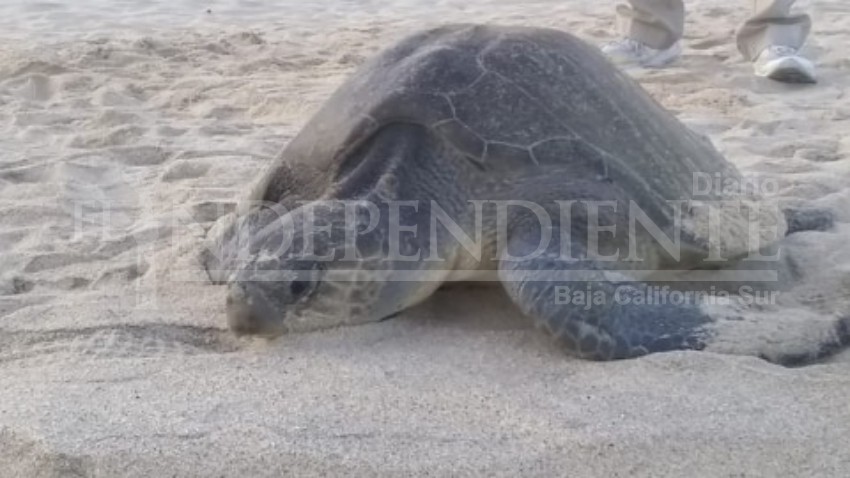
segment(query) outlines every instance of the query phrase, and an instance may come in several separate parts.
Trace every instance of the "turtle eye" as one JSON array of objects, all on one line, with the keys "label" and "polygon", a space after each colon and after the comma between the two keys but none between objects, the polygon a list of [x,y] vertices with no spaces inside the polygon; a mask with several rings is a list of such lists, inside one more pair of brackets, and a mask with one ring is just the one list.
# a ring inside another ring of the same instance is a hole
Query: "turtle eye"
[{"label": "turtle eye", "polygon": [[299,297],[307,291],[310,287],[310,282],[302,280],[296,280],[290,283],[290,292],[293,297]]}]

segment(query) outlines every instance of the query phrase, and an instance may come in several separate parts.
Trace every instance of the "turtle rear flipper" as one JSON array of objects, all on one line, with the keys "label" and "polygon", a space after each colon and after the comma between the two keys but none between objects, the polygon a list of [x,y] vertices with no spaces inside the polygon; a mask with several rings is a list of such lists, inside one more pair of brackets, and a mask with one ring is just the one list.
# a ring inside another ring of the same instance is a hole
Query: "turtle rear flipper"
[{"label": "turtle rear flipper", "polygon": [[[803,365],[829,356],[850,345],[850,318],[818,314],[802,310],[787,311],[755,310],[747,308],[746,297],[730,295],[713,295],[702,290],[670,289],[648,280],[643,273],[654,268],[651,262],[636,266],[627,262],[600,259],[599,244],[588,246],[585,233],[570,235],[571,244],[564,249],[557,238],[542,242],[541,229],[528,228],[514,230],[500,264],[499,276],[508,294],[524,313],[549,332],[569,350],[584,358],[596,360],[610,360],[632,358],[652,353],[682,350],[700,350],[729,354],[756,356],[777,364],[792,366]],[[695,271],[699,273],[720,274],[724,271]],[[542,252],[538,250],[541,244],[547,244]],[[564,256],[565,249],[570,251],[569,257]]]}]

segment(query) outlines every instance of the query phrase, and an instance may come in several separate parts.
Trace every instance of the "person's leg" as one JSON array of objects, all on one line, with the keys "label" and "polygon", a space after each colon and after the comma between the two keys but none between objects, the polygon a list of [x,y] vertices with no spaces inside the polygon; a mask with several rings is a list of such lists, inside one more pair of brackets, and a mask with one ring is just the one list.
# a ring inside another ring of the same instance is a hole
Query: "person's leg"
[{"label": "person's leg", "polygon": [[743,25],[739,30],[737,36],[737,47],[747,60],[754,61],[764,49],[772,45],[785,46],[797,50],[803,45],[811,29],[811,18],[805,14],[791,14],[791,8],[796,0],[751,0],[754,5],[754,14]]},{"label": "person's leg", "polygon": [[603,47],[603,51],[616,62],[638,64],[645,66],[662,66],[677,58],[681,52],[679,41],[682,37],[684,25],[684,6],[682,0],[627,0],[629,3],[617,5],[617,23],[622,39]]},{"label": "person's leg", "polygon": [[754,62],[756,75],[781,81],[794,82],[815,82],[814,66],[807,60],[796,55],[797,51],[804,43],[811,29],[811,18],[805,14],[792,14],[791,9],[796,0],[753,0],[754,13],[739,30],[737,36],[737,45],[744,58]]},{"label": "person's leg", "polygon": [[682,0],[628,0],[628,4],[621,4],[617,6],[617,13],[618,27],[622,35],[644,44],[654,49],[663,50],[668,48],[682,38],[684,25],[684,6]]}]

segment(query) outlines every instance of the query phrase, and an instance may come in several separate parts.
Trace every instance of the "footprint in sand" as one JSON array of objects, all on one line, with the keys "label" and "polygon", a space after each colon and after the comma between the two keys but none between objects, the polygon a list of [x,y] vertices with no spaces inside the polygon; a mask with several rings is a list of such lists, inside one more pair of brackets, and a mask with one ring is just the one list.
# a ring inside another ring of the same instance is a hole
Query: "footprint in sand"
[{"label": "footprint in sand", "polygon": [[147,128],[131,125],[123,125],[104,131],[97,131],[90,133],[85,133],[74,136],[69,143],[69,147],[76,148],[91,149],[126,145],[135,142],[146,134]]},{"label": "footprint in sand", "polygon": [[23,76],[14,80],[8,85],[17,96],[27,101],[42,102],[49,100],[55,94],[55,88],[50,77],[40,73],[31,73]]},{"label": "footprint in sand", "polygon": [[31,74],[40,74],[50,76],[60,75],[69,71],[66,67],[53,63],[37,60],[33,61],[26,61],[19,65],[9,76],[9,78],[15,78]]},{"label": "footprint in sand", "polygon": [[59,83],[58,90],[72,94],[84,92],[88,95],[94,88],[95,80],[93,76],[87,74],[69,73],[62,76],[58,83]]},{"label": "footprint in sand", "polygon": [[114,266],[108,266],[93,283],[93,288],[99,288],[111,284],[115,284],[122,286],[136,281],[143,276],[150,268],[149,264],[140,259],[129,264]]},{"label": "footprint in sand", "polygon": [[827,138],[823,138],[812,141],[779,141],[774,138],[766,137],[750,138],[743,149],[751,153],[773,159],[784,158],[792,158],[806,160],[805,166],[795,165],[789,170],[782,170],[786,172],[797,172],[802,166],[810,170],[814,167],[813,163],[835,161],[842,158],[837,141]]},{"label": "footprint in sand", "polygon": [[205,176],[212,166],[208,163],[196,160],[195,161],[179,160],[169,166],[163,174],[161,178],[162,182],[173,182],[182,180],[199,178]]},{"label": "footprint in sand", "polygon": [[156,166],[161,164],[168,160],[172,155],[170,151],[159,146],[123,146],[109,148],[105,151],[111,161],[117,162],[129,166]]},{"label": "footprint in sand", "polygon": [[59,113],[51,111],[22,111],[14,115],[13,125],[20,128],[44,126],[58,126],[69,125],[75,121],[72,115],[63,112]]},{"label": "footprint in sand", "polygon": [[54,169],[54,165],[46,164],[36,164],[31,166],[18,167],[6,169],[0,169],[0,182],[7,181],[14,184],[29,183],[42,183],[50,181]]},{"label": "footprint in sand", "polygon": [[106,86],[100,88],[94,92],[93,97],[94,104],[105,107],[138,107],[140,103],[139,99],[134,96],[118,90],[110,86]]},{"label": "footprint in sand", "polygon": [[27,308],[40,306],[52,300],[55,296],[43,294],[35,294],[20,293],[16,294],[0,294],[0,318],[1,318]]},{"label": "footprint in sand", "polygon": [[38,291],[38,295],[45,296],[45,290],[59,291],[68,291],[86,288],[90,285],[91,281],[87,278],[75,276],[61,277],[54,280],[48,280],[42,279],[32,280],[20,276],[16,276],[9,280],[0,280],[0,295],[10,296],[26,294],[34,290]]},{"label": "footprint in sand", "polygon": [[19,276],[8,276],[0,279],[0,295],[5,296],[24,294],[31,291],[35,286],[34,282]]},{"label": "footprint in sand", "polygon": [[87,126],[91,128],[116,127],[140,123],[141,119],[139,115],[133,113],[125,112],[112,108],[107,108],[99,113],[94,119],[89,122]]},{"label": "footprint in sand", "polygon": [[774,136],[776,132],[782,125],[782,121],[778,120],[768,121],[757,121],[746,119],[736,126],[736,128],[742,131],[762,136]]},{"label": "footprint in sand", "polygon": [[33,231],[32,228],[13,228],[8,230],[0,231],[0,251],[7,253],[15,250],[29,238]]},{"label": "footprint in sand", "polygon": [[60,201],[65,209],[74,219],[76,235],[91,233],[104,235],[122,234],[136,222],[139,216],[139,207],[138,192],[133,188],[134,180],[126,175],[119,164],[107,156],[96,155],[63,162],[59,167],[56,176],[61,185]]},{"label": "footprint in sand", "polygon": [[67,267],[76,264],[91,262],[94,258],[86,254],[71,252],[47,252],[38,254],[31,258],[24,267],[23,271],[27,273],[34,273]]},{"label": "footprint in sand", "polygon": [[824,140],[817,144],[807,144],[803,145],[795,151],[794,157],[796,158],[818,163],[839,161],[846,156],[839,151],[840,145],[838,141]]},{"label": "footprint in sand", "polygon": [[708,50],[717,47],[725,47],[729,45],[729,40],[727,36],[721,36],[717,37],[713,37],[701,39],[689,43],[689,48],[696,50]]},{"label": "footprint in sand", "polygon": [[85,360],[160,357],[170,355],[220,354],[237,352],[241,347],[241,342],[228,332],[220,329],[160,324],[107,326],[74,329],[63,329],[48,331],[0,331],[0,364],[16,361],[33,361],[43,364]]},{"label": "footprint in sand", "polygon": [[227,36],[227,40],[235,44],[246,45],[250,45],[257,46],[266,44],[266,42],[263,38],[261,34],[249,31],[245,31]]},{"label": "footprint in sand", "polygon": [[702,15],[708,18],[727,18],[731,15],[735,15],[736,14],[735,10],[728,8],[718,7],[714,7],[706,10]]},{"label": "footprint in sand", "polygon": [[158,127],[156,131],[157,135],[161,137],[171,138],[172,137],[178,137],[184,135],[188,130],[184,128],[176,128],[168,125],[164,125]]}]

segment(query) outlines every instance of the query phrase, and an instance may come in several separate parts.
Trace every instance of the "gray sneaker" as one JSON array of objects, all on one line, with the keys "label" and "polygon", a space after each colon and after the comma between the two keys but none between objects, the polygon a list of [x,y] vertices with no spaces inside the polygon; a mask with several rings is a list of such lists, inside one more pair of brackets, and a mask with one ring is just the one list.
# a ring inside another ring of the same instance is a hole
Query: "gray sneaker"
[{"label": "gray sneaker", "polygon": [[604,45],[601,50],[610,60],[616,64],[626,66],[632,66],[636,65],[644,67],[656,68],[665,66],[678,58],[681,54],[682,49],[681,45],[678,41],[668,48],[663,50],[654,49],[638,41],[628,38],[624,38]]},{"label": "gray sneaker", "polygon": [[796,49],[785,46],[774,45],[766,48],[762,51],[754,62],[754,71],[756,76],[788,83],[816,83],[815,67],[812,62],[798,55]]}]

